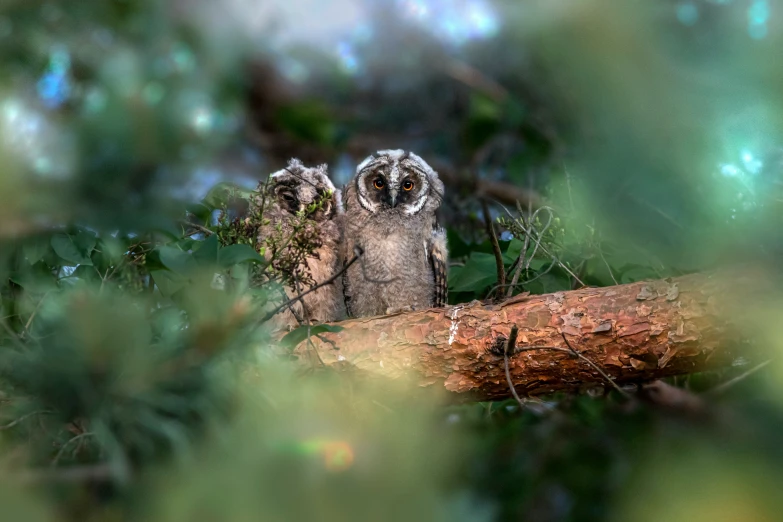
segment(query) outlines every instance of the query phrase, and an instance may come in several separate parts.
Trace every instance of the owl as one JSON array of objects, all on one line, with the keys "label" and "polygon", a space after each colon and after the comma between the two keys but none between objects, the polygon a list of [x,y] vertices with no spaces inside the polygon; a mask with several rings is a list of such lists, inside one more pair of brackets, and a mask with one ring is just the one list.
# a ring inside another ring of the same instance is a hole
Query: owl
[{"label": "owl", "polygon": [[[270,175],[268,182],[259,184],[258,195],[252,205],[256,212],[262,212],[263,220],[257,230],[257,242],[270,266],[272,273],[281,279],[285,296],[281,295],[277,301],[290,299],[332,278],[342,270],[338,251],[342,233],[337,219],[342,212],[341,196],[328,177],[326,164],[308,169],[297,159],[291,159],[287,167]],[[333,281],[309,293],[290,307],[281,311],[273,320],[275,328],[293,327],[305,321],[328,322],[340,320],[346,316],[341,276]]]},{"label": "owl", "polygon": [[345,189],[345,207],[341,256],[345,265],[359,252],[360,258],[348,267],[344,276],[345,297],[348,314],[355,317],[390,314],[395,312],[445,306],[447,296],[447,250],[445,233],[436,223],[435,212],[442,200],[444,187],[437,174],[425,161],[415,154],[401,150],[382,150],[364,160],[358,167],[354,178]]}]

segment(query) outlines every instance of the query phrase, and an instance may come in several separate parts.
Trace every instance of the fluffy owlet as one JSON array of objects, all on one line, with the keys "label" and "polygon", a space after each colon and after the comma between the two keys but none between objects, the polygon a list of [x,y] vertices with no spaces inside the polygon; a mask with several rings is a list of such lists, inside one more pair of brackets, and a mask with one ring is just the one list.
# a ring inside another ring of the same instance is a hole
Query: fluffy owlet
[{"label": "fluffy owlet", "polygon": [[382,150],[364,160],[358,167],[354,178],[345,189],[344,237],[342,251],[343,262],[348,262],[356,251],[363,252],[359,260],[350,266],[344,276],[346,302],[349,315],[358,317],[388,314],[399,311],[445,306],[447,294],[447,253],[445,233],[436,223],[435,212],[442,200],[444,187],[437,174],[424,160],[412,153],[401,150]]},{"label": "fluffy owlet", "polygon": [[[265,197],[259,196],[254,203],[255,211],[259,211],[262,205],[264,222],[258,229],[258,244],[264,248],[264,254],[276,276],[281,278],[286,295],[277,300],[291,298],[313,287],[330,279],[341,270],[338,251],[341,236],[338,218],[342,210],[341,195],[328,178],[326,164],[307,169],[298,159],[292,159],[286,168],[272,174],[265,188],[263,183],[258,189]],[[290,308],[283,310],[273,319],[276,327],[296,326],[303,321],[328,322],[345,318],[342,279],[338,277],[334,282],[319,288],[305,296]]]}]

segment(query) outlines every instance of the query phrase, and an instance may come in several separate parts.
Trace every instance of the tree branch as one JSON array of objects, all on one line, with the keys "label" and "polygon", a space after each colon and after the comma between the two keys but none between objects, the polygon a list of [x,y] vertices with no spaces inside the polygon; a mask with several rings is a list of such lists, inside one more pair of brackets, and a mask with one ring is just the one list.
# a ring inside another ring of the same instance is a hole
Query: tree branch
[{"label": "tree branch", "polygon": [[360,251],[354,255],[352,259],[348,261],[343,268],[327,280],[312,287],[306,291],[301,293],[278,306],[272,311],[268,313],[259,320],[257,324],[261,324],[269,320],[281,311],[293,305],[295,302],[300,300],[307,295],[325,286],[333,283],[348,270],[348,268],[360,258],[362,253]]},{"label": "tree branch", "polygon": [[[324,332],[311,342],[319,349],[325,365],[372,374],[372,378],[402,379],[413,374],[420,387],[441,389],[461,401],[511,398],[513,387],[521,398],[557,391],[577,391],[610,384],[621,390],[623,383],[641,383],[666,377],[731,366],[738,356],[753,359],[743,328],[746,323],[736,315],[734,292],[749,285],[735,277],[720,278],[697,274],[673,279],[597,288],[588,288],[545,295],[518,296],[497,305],[474,303],[387,316],[355,319],[340,322],[341,332]],[[517,351],[503,350],[514,325],[518,328]],[[294,352],[304,355],[304,342]]]},{"label": "tree branch", "polygon": [[505,269],[502,254],[489,210],[488,205],[483,198],[481,202],[485,223],[486,230],[490,240],[495,258],[498,283],[497,285],[499,289],[497,293],[498,298],[503,295],[503,290],[505,287]]}]

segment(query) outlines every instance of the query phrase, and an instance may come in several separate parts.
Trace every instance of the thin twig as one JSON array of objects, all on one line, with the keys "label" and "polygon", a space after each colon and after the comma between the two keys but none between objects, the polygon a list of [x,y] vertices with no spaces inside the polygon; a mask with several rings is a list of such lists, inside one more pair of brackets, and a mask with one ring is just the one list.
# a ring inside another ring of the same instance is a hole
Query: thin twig
[{"label": "thin twig", "polygon": [[[539,240],[543,240],[544,235],[550,227],[554,217],[554,211],[549,207],[538,208],[528,221],[528,227],[533,231],[533,225],[537,219],[539,211],[546,210],[548,213],[548,219],[543,228],[539,231],[537,233]],[[540,246],[540,241],[537,241],[537,243],[531,255],[527,260],[525,269],[528,270]]]},{"label": "thin twig", "polygon": [[512,394],[515,399],[524,410],[525,404],[517,393],[511,379],[509,368],[509,349],[515,347],[518,334],[518,329],[516,325],[513,325],[510,332],[509,337],[504,347],[504,366],[507,383]]},{"label": "thin twig", "polygon": [[[516,220],[526,232],[523,248],[516,262],[516,269],[513,275],[511,283],[507,293],[507,297],[511,297],[521,275],[523,262],[525,272],[527,273],[540,245],[538,240],[530,256],[526,258],[530,242],[531,235],[527,230],[534,231],[540,240],[552,224],[554,213],[550,207],[539,207],[527,220],[522,212],[518,201],[517,206],[521,216]],[[533,226],[541,210],[547,210],[549,218],[541,231],[535,231]],[[544,274],[539,274],[535,279],[526,281],[525,283],[531,282]],[[549,272],[553,266],[554,263],[547,269],[545,273]]]},{"label": "thin twig", "polygon": [[600,256],[604,263],[615,285],[619,285],[619,283],[615,277],[611,268],[604,255],[601,247],[599,242],[598,249],[598,251]]},{"label": "thin twig", "polygon": [[480,92],[486,95],[496,102],[501,103],[508,98],[508,91],[493,79],[483,73],[466,62],[452,59],[445,63],[444,69],[447,75],[471,88]]},{"label": "thin twig", "polygon": [[51,467],[55,467],[64,453],[67,447],[68,447],[74,442],[82,439],[89,436],[93,436],[95,434],[91,432],[84,432],[73,437],[63,444],[51,463]]},{"label": "thin twig", "polygon": [[34,310],[28,319],[22,332],[20,335],[22,338],[25,337],[33,321],[43,302],[51,291],[47,291],[42,297],[39,301]]},{"label": "thin twig", "polygon": [[[214,231],[210,230],[210,229],[198,224],[190,222],[189,220],[182,219],[178,221],[184,225],[186,225],[204,233],[209,236],[214,234]],[[193,234],[188,234],[191,235]]]},{"label": "thin twig", "polygon": [[39,411],[34,411],[24,415],[14,420],[7,424],[0,426],[0,431],[9,429],[30,417],[41,414],[42,415],[52,413],[47,410],[37,410]]},{"label": "thin twig", "polygon": [[541,400],[532,398],[522,399],[517,393],[512,381],[509,368],[509,351],[513,352],[516,348],[516,342],[518,334],[518,327],[513,325],[508,338],[504,345],[504,367],[507,383],[512,394],[516,401],[518,402],[522,409],[529,409],[528,403],[533,402],[547,409],[552,409],[551,407]]},{"label": "thin twig", "polygon": [[727,390],[763,368],[772,362],[771,359],[761,363],[741,374],[707,391],[706,394],[712,396],[721,394]]},{"label": "thin twig", "polygon": [[[525,259],[529,247],[530,237],[526,234],[522,249],[516,262],[516,267],[510,284],[507,293],[507,297],[511,297],[519,279]],[[525,216],[521,214],[519,220],[525,221]]]},{"label": "thin twig", "polygon": [[[540,249],[542,250],[553,259],[557,261],[558,265],[562,268],[578,282],[583,286],[588,286],[580,279],[561,261],[545,247],[540,244],[539,238],[534,238],[534,240]],[[522,225],[518,223],[518,225],[526,234],[530,234],[530,231]],[[504,209],[509,215],[512,219],[516,219],[505,207],[501,205]]]},{"label": "thin twig", "polygon": [[593,368],[608,382],[624,397],[628,399],[632,398],[628,393],[615,383],[613,379],[607,374],[596,364],[585,356],[574,349],[567,340],[564,334],[560,333],[566,343],[567,348],[552,346],[539,346],[533,345],[518,349],[517,353],[529,351],[543,350],[558,351],[577,357],[585,361]]},{"label": "thin twig", "polygon": [[[496,235],[487,203],[485,199],[481,199],[481,203],[484,216],[486,230],[490,240],[495,258],[498,283],[501,287],[505,285],[505,268],[499,243]],[[498,292],[498,297],[502,296],[501,292]]]},{"label": "thin twig", "polygon": [[23,471],[11,477],[16,481],[29,483],[50,482],[71,482],[94,481],[108,482],[115,478],[116,474],[109,464],[96,464],[98,465],[74,466],[63,468],[32,469]]},{"label": "thin twig", "polygon": [[343,268],[327,280],[310,288],[306,291],[290,299],[262,317],[258,324],[266,322],[282,310],[288,307],[297,301],[301,300],[305,296],[327,285],[331,284],[348,270],[349,267],[361,257],[361,253],[357,253]]},{"label": "thin twig", "polygon": [[[308,308],[305,305],[302,301],[302,308],[303,318],[306,325],[307,331],[306,337],[308,353],[314,353],[321,367],[325,367],[326,366],[313,342],[311,338],[311,330],[312,326]],[[300,292],[300,288],[298,280],[294,279],[295,288],[298,293]]]},{"label": "thin twig", "polygon": [[[544,271],[539,273],[534,277],[530,279],[514,284],[507,284],[503,287],[513,287],[521,285],[526,285],[533,282],[542,277],[550,272],[553,267],[557,264],[557,260],[553,259],[548,268]],[[496,284],[487,294],[487,298],[498,288],[503,288]]]},{"label": "thin twig", "polygon": [[13,329],[8,325],[6,321],[0,321],[8,334],[11,338],[12,342],[18,346],[21,350],[26,350],[27,348]]},{"label": "thin twig", "polygon": [[569,342],[563,332],[561,332],[561,336],[571,352],[574,355],[585,361],[607,380],[620,394],[626,398],[631,399],[630,395],[624,390],[605,372],[596,364],[585,356],[574,349]]}]

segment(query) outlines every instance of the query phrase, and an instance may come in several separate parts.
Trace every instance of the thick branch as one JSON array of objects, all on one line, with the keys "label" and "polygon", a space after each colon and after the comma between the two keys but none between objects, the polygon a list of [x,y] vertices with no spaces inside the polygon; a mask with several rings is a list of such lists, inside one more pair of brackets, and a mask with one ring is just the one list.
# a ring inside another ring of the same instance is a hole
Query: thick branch
[{"label": "thick branch", "polygon": [[[727,321],[725,290],[736,281],[701,275],[692,275],[671,280],[639,283],[603,288],[589,288],[546,295],[518,296],[498,305],[488,306],[477,302],[441,309],[433,309],[389,316],[348,320],[341,323],[343,331],[323,334],[313,341],[325,364],[337,368],[346,367],[378,377],[399,378],[413,374],[421,387],[440,387],[463,399],[498,399],[512,396],[505,374],[504,354],[508,355],[510,377],[519,394],[533,395],[562,390],[571,391],[608,385],[607,376],[617,383],[648,381],[666,376],[691,373],[730,365],[738,359],[743,345],[740,332]],[[504,347],[514,325],[519,329],[515,347]]]}]

